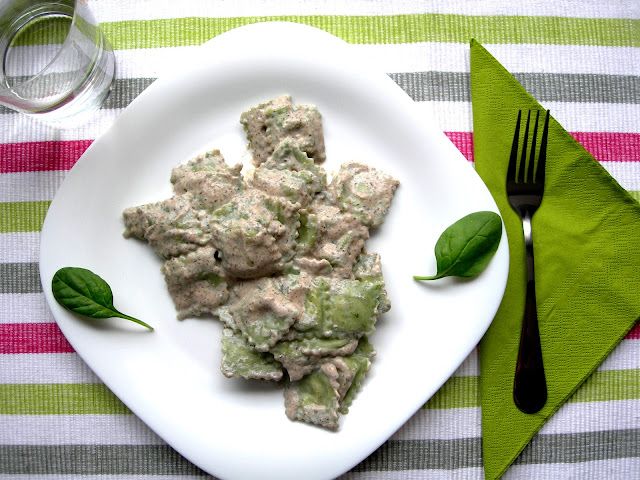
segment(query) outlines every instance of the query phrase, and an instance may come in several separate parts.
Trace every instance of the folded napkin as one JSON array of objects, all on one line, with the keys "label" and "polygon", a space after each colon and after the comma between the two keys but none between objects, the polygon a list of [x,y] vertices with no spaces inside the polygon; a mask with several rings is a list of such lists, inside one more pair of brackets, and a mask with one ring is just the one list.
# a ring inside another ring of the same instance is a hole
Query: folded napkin
[{"label": "folded napkin", "polygon": [[501,65],[478,42],[471,40],[471,84],[474,131],[474,151],[476,170],[491,192],[501,212],[507,233],[510,252],[509,276],[503,300],[495,318],[479,346],[484,469],[486,480],[499,478],[543,425],[599,365],[640,318],[640,248],[637,241],[640,236],[640,206],[572,136],[551,116],[549,129],[545,191],[542,204],[533,219],[533,229],[539,326],[548,388],[548,402],[539,413],[529,415],[518,411],[513,400],[513,383],[524,305],[526,268],[522,222],[509,205],[505,189],[507,167],[518,110],[543,109]]}]

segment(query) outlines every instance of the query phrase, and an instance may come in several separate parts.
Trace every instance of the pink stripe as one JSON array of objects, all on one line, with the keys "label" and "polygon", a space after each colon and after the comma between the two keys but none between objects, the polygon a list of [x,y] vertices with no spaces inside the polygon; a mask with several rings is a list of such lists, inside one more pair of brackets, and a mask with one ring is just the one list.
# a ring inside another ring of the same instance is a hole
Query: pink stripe
[{"label": "pink stripe", "polygon": [[[51,353],[71,353],[75,351],[66,339],[58,327],[56,323],[24,323],[22,324],[0,324],[0,354]],[[624,338],[628,340],[640,340],[640,322],[638,322]]]},{"label": "pink stripe", "polygon": [[626,336],[625,338],[628,339],[640,340],[640,321],[636,323],[636,324],[630,331]]},{"label": "pink stripe", "polygon": [[4,144],[0,144],[0,174],[6,173],[69,170],[85,151],[93,140],[78,140],[76,141],[50,141]]},{"label": "pink stripe", "polygon": [[640,134],[632,133],[609,133],[587,132],[572,132],[571,135],[581,144],[600,162],[606,161],[613,162],[636,162],[640,161]]},{"label": "pink stripe", "polygon": [[473,137],[473,132],[445,132],[445,134],[451,141],[460,151],[463,155],[468,161],[473,162],[474,160]]},{"label": "pink stripe", "polygon": [[[52,141],[4,144],[0,144],[0,173],[28,172],[60,170],[69,170],[80,157],[92,142],[92,140],[78,140],[76,141]],[[575,132],[571,134],[598,160],[602,162],[613,162],[640,161],[640,133],[579,132]],[[473,134],[469,132],[444,132],[469,161],[474,162],[473,145]]]},{"label": "pink stripe", "polygon": [[0,354],[50,353],[70,353],[75,351],[63,335],[56,323],[23,323],[21,324],[0,324]]},{"label": "pink stripe", "polygon": [[[640,162],[640,134],[632,133],[582,132],[574,132],[570,134],[580,143],[600,162]],[[445,132],[448,137],[467,159],[472,162],[474,161],[473,142],[473,134],[470,132]]]}]

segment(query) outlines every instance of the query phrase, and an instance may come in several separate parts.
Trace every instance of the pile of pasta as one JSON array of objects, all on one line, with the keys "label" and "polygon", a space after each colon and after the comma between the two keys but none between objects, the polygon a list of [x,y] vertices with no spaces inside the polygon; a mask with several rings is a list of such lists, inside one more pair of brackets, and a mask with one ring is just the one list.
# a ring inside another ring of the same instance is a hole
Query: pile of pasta
[{"label": "pile of pasta", "polygon": [[390,309],[379,255],[365,251],[370,229],[381,225],[399,182],[390,176],[363,163],[349,162],[342,165],[329,184],[321,164],[325,157],[321,117],[315,105],[295,105],[288,94],[248,109],[240,117],[251,148],[253,168],[243,177],[241,163],[229,167],[218,150],[209,151],[172,170],[173,196],[165,201],[128,208],[124,211],[125,235],[147,240],[164,262],[162,270],[179,318],[209,314],[223,322],[221,371],[225,376],[284,383],[285,412],[290,419],[314,423],[330,429],[339,429],[339,415],[347,413],[376,352],[368,340],[379,316]]}]

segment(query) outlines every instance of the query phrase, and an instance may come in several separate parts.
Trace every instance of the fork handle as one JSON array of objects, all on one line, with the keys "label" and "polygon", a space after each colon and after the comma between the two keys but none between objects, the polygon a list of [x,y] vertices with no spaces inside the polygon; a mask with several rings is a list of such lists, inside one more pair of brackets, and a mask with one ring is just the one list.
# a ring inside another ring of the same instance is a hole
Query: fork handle
[{"label": "fork handle", "polygon": [[538,325],[535,286],[533,244],[531,233],[531,216],[527,213],[523,219],[523,225],[525,236],[525,242],[527,273],[526,295],[520,342],[515,374],[513,395],[516,406],[525,413],[535,413],[542,409],[547,399],[547,390]]}]

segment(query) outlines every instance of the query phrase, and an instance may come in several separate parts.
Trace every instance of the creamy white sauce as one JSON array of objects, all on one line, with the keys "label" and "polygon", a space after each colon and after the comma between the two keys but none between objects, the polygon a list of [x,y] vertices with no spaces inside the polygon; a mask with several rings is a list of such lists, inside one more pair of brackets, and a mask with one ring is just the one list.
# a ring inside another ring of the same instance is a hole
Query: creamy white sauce
[{"label": "creamy white sauce", "polygon": [[321,116],[315,106],[293,104],[287,95],[251,108],[240,116],[252,151],[255,168],[243,177],[241,163],[229,167],[218,150],[210,151],[174,169],[171,176],[175,196],[161,202],[128,208],[124,211],[125,235],[145,239],[164,260],[163,273],[179,318],[210,314],[224,323],[222,372],[227,376],[279,381],[286,372],[285,404],[288,417],[338,429],[338,413],[346,413],[375,352],[367,341],[378,316],[390,308],[383,281],[379,255],[364,250],[370,229],[381,225],[399,182],[382,172],[359,162],[344,163],[327,186],[327,174],[320,165],[325,158]]}]

